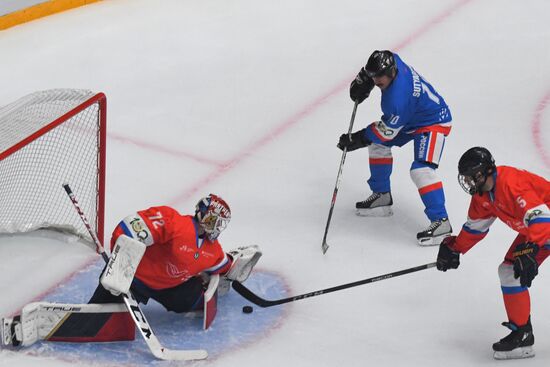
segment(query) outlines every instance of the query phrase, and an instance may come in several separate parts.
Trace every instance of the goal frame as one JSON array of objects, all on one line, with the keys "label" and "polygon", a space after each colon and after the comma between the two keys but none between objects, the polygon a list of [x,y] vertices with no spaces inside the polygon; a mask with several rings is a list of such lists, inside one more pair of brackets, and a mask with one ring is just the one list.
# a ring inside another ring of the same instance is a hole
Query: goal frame
[{"label": "goal frame", "polygon": [[105,185],[106,163],[106,147],[107,99],[105,94],[101,92],[97,92],[93,96],[41,128],[7,149],[0,153],[0,162],[15,153],[21,149],[80,113],[89,107],[97,103],[99,107],[98,110],[99,119],[98,123],[97,152],[97,173],[96,212],[97,234],[98,238],[102,241],[104,240],[105,206]]}]

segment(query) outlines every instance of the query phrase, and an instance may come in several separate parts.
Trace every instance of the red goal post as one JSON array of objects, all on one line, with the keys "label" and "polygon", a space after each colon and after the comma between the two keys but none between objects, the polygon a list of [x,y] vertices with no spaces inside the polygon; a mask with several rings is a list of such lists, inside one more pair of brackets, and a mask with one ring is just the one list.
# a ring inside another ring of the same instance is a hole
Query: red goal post
[{"label": "red goal post", "polygon": [[87,90],[65,89],[53,89],[30,94],[0,108],[0,233],[6,234],[30,232],[41,229],[52,229],[77,235],[95,249],[95,244],[66,196],[62,184],[69,183],[79,198],[82,209],[99,239],[103,241],[104,229],[106,142],[106,96],[102,93],[95,93]]}]

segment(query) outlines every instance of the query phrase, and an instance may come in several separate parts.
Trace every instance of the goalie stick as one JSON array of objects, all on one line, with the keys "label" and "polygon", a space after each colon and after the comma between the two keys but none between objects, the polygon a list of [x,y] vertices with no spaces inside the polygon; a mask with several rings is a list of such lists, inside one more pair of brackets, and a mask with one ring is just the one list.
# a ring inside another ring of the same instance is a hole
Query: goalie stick
[{"label": "goalie stick", "polygon": [[[329,247],[329,246],[326,240],[336,199],[341,179],[342,172],[346,157],[347,151],[347,147],[344,147],[338,173],[335,186],[332,197],[331,204],[326,225],[322,245],[322,249],[324,255]],[[356,100],[353,110],[349,127],[348,133],[351,141],[351,134],[353,126],[358,105],[358,103]]]},{"label": "goalie stick", "polygon": [[433,262],[433,263],[426,264],[390,273],[337,286],[307,293],[296,296],[274,300],[266,300],[260,297],[247,288],[241,283],[237,281],[232,281],[232,286],[236,292],[252,303],[264,308],[300,300],[345,289],[379,281],[419,271],[434,267],[437,263]]},{"label": "goalie stick", "polygon": [[[133,294],[130,292],[122,295],[126,307],[150,350],[155,357],[162,360],[197,360],[206,359],[208,355],[207,350],[174,350],[163,347],[153,331]],[[62,184],[65,190],[96,246],[98,252],[107,264],[110,259],[105,252],[104,248],[99,239],[92,229],[75,196],[68,184]]]}]

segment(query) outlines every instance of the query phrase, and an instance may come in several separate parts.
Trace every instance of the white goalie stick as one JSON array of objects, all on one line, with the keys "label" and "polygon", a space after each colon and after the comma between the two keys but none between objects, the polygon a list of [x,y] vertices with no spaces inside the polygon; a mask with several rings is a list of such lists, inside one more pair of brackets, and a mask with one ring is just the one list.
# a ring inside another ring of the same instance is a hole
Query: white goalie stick
[{"label": "white goalie stick", "polygon": [[[162,360],[180,360],[184,361],[191,360],[200,360],[205,359],[209,356],[206,350],[174,350],[163,347],[156,336],[142,311],[139,306],[138,302],[130,291],[122,297],[127,308],[133,320],[140,332],[150,350],[155,357]],[[105,251],[103,246],[97,236],[92,229],[88,221],[79,205],[73,192],[68,184],[62,184],[65,190],[85,226],[97,247],[97,251],[107,263],[109,259]]]}]

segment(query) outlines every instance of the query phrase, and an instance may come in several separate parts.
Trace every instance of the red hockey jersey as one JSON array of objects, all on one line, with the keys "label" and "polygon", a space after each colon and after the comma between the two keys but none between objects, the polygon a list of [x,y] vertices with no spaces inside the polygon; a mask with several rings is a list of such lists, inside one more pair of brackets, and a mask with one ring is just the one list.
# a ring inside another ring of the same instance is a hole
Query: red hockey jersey
[{"label": "red hockey jersey", "polygon": [[159,206],[140,211],[123,219],[114,231],[111,241],[111,248],[113,248],[117,238],[123,234],[143,242],[147,247],[144,255],[137,269],[135,276],[148,286],[154,289],[164,289],[174,287],[203,272],[213,274],[226,272],[231,264],[231,260],[225,253],[217,240],[212,241],[198,238],[197,224],[192,215],[181,215],[173,208],[166,206]]},{"label": "red hockey jersey", "polygon": [[454,250],[464,253],[485,237],[492,223],[498,218],[514,230],[525,236],[527,241],[535,243],[541,246],[550,242],[550,182],[543,178],[527,171],[507,166],[498,166],[495,175],[495,186],[490,192],[486,192],[481,195],[476,194],[472,197],[468,213],[468,217],[453,246]]}]

